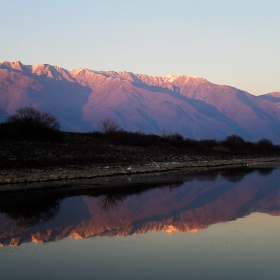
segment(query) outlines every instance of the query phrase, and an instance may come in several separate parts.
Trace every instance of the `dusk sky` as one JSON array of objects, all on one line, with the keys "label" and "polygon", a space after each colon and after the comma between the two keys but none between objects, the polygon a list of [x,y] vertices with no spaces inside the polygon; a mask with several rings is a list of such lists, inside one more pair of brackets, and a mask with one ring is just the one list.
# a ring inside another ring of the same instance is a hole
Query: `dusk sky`
[{"label": "dusk sky", "polygon": [[0,0],[1,13],[0,20],[1,55],[0,60],[14,61],[19,60],[24,64],[37,64],[46,63],[59,66],[69,70],[82,67],[94,70],[102,70],[125,71],[162,76],[170,74],[200,76],[214,83],[230,85],[257,95],[280,90],[280,0],[133,0],[24,0]]}]

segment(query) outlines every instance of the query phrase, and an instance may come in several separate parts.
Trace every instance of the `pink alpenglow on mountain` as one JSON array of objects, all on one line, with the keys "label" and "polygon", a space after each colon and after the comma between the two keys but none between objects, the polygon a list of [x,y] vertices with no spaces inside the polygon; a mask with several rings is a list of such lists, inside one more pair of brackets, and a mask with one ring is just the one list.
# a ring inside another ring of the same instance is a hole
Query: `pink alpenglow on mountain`
[{"label": "pink alpenglow on mountain", "polygon": [[214,84],[200,77],[170,75],[162,77],[126,72],[102,71],[96,71],[80,68],[69,71],[65,69],[47,64],[33,65],[24,65],[18,61],[14,62],[0,61],[0,107],[8,114],[12,114],[20,107],[26,106],[33,107],[50,113],[56,116],[60,122],[63,130],[72,131],[90,131],[97,130],[100,118],[111,118],[118,121],[121,127],[125,130],[159,134],[179,133],[186,137],[197,139],[223,139],[229,135],[236,134],[250,141],[256,141],[262,138],[267,138],[276,143],[280,142],[280,92],[256,96],[233,87]]}]

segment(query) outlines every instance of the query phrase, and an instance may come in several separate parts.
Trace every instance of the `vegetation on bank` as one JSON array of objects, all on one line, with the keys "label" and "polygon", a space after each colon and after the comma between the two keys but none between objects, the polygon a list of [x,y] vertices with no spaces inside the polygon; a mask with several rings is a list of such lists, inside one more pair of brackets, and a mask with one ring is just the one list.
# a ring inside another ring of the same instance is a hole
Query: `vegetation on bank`
[{"label": "vegetation on bank", "polygon": [[175,156],[193,155],[212,156],[268,156],[280,154],[280,145],[274,145],[269,139],[262,139],[256,142],[250,142],[237,135],[231,135],[222,140],[211,139],[197,140],[186,138],[177,133],[172,133],[160,136],[152,134],[147,134],[140,131],[136,132],[132,132],[121,130],[118,122],[109,118],[101,119],[99,124],[98,131],[86,133],[73,133],[60,131],[60,125],[56,118],[50,114],[38,110],[33,108],[26,107],[18,109],[15,114],[7,118],[6,122],[0,124],[0,167],[12,166],[22,167],[27,166],[32,167],[78,165],[108,163],[115,163],[119,164],[125,162],[130,164],[146,160],[155,161],[160,158],[168,160]]},{"label": "vegetation on bank", "polygon": [[6,121],[0,124],[0,137],[2,141],[53,141],[58,141],[62,140],[60,130],[60,125],[57,119],[52,115],[48,113],[43,112],[37,109],[29,107],[19,108],[13,115],[7,117]]},{"label": "vegetation on bank", "polygon": [[150,147],[166,149],[167,148],[175,148],[200,154],[249,154],[276,153],[280,152],[280,145],[274,145],[269,139],[262,139],[256,142],[252,142],[246,141],[238,135],[231,135],[220,141],[215,139],[196,140],[184,137],[178,133],[160,136],[152,134],[147,134],[140,132],[130,132],[122,130],[108,133],[95,132],[88,133],[88,135],[110,145],[136,146],[145,148]]}]

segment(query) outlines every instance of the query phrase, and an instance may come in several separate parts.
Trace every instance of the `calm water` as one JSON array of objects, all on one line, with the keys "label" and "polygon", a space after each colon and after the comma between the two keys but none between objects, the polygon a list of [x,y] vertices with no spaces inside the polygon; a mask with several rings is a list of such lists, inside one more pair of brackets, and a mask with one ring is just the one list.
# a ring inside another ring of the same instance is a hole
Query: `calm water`
[{"label": "calm water", "polygon": [[56,191],[41,191],[0,193],[0,264],[0,279],[152,279],[279,279],[280,264],[280,170],[276,166],[234,169],[196,174],[176,174],[145,177],[142,181],[134,177],[126,178],[129,184],[112,188],[101,186],[97,189],[91,190],[82,185],[70,192],[63,189]]}]

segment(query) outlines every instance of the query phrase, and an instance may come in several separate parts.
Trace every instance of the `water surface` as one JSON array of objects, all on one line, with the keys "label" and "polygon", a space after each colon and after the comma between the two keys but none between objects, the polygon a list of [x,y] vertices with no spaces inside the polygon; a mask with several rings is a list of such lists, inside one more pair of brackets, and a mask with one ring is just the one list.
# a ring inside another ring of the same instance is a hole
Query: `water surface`
[{"label": "water surface", "polygon": [[280,189],[279,182],[280,170],[276,167],[258,167],[251,168],[227,169],[196,174],[175,174],[146,177],[142,184],[133,177],[126,178],[131,184],[111,188],[103,187],[94,190],[80,186],[80,190],[68,191],[62,189],[55,191],[34,191],[2,193],[0,197],[0,245],[1,279],[73,279],[82,278],[109,279],[157,279],[246,279],[278,279],[279,271]]}]

